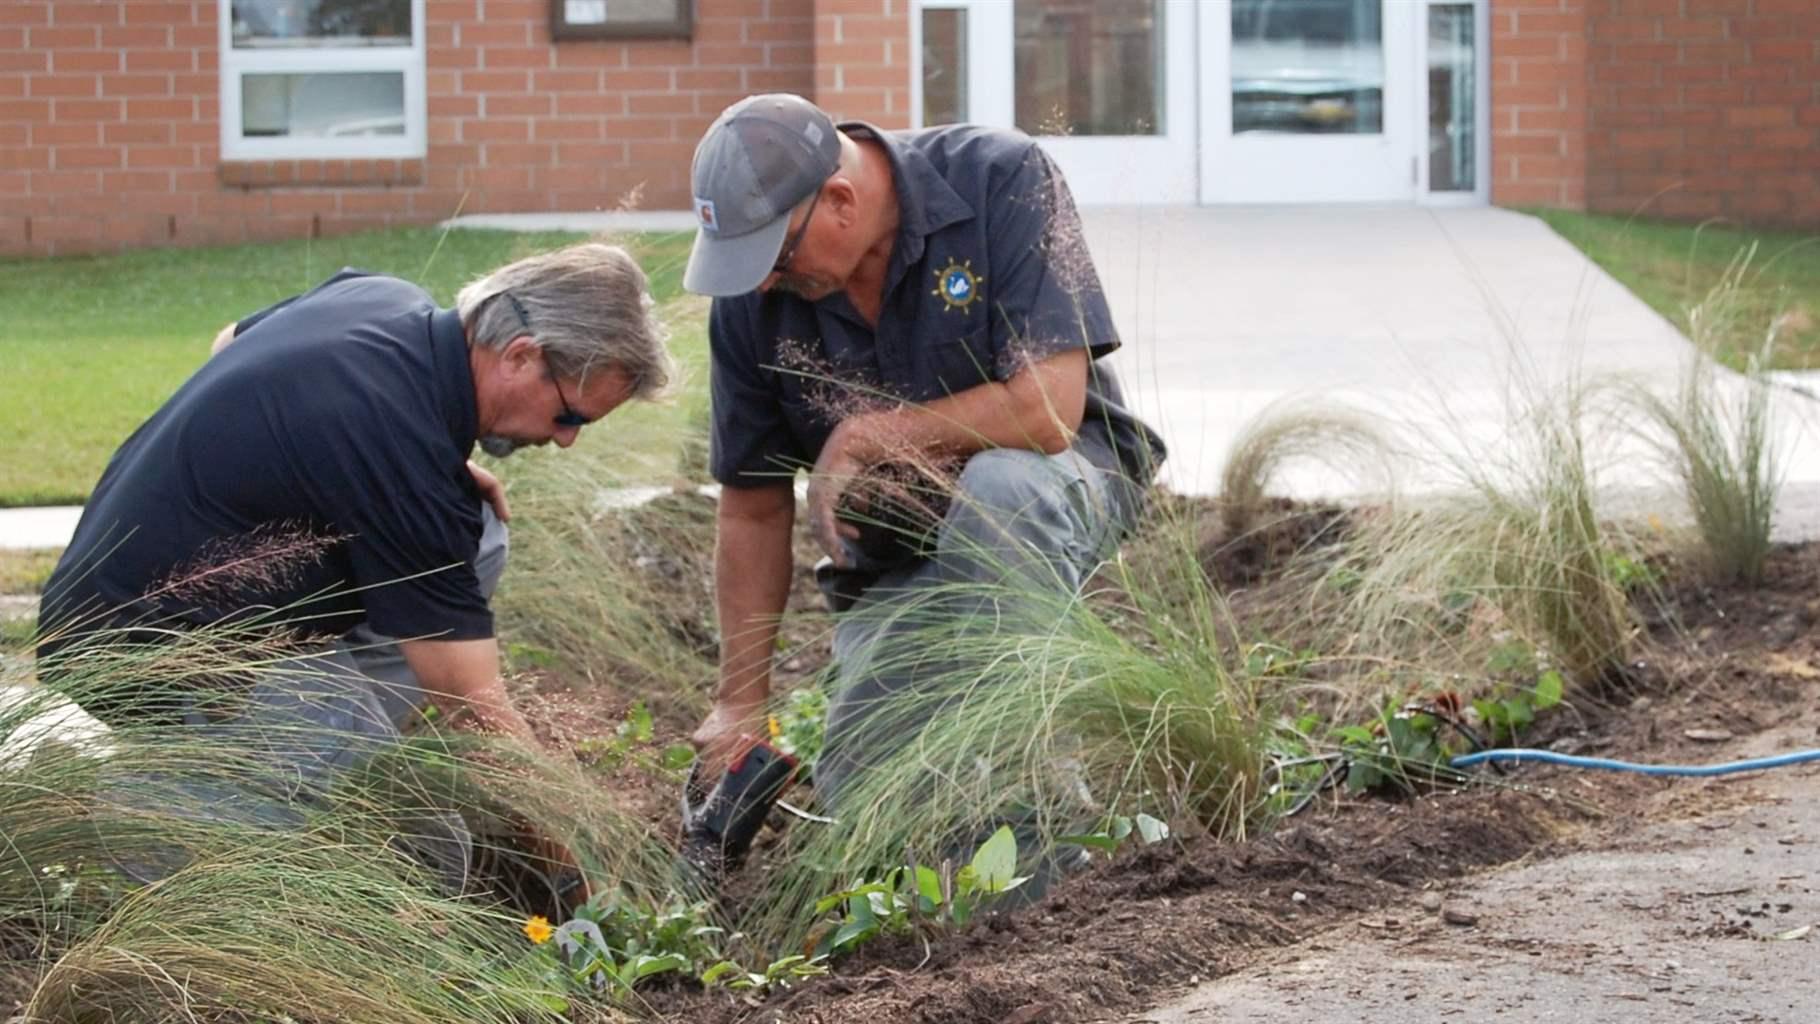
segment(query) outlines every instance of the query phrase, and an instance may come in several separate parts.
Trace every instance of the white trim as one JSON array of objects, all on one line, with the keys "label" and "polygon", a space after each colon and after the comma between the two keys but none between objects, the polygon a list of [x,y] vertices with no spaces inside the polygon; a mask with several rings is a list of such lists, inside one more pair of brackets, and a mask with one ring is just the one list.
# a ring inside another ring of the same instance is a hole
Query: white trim
[{"label": "white trim", "polygon": [[[221,158],[225,161],[282,159],[356,159],[417,158],[425,155],[427,146],[426,39],[424,0],[412,0],[412,44],[408,47],[315,47],[235,49],[232,44],[231,0],[218,0],[218,41],[220,56],[220,110]],[[404,132],[400,135],[335,138],[245,138],[241,132],[242,78],[249,73],[399,72],[403,79]]]}]

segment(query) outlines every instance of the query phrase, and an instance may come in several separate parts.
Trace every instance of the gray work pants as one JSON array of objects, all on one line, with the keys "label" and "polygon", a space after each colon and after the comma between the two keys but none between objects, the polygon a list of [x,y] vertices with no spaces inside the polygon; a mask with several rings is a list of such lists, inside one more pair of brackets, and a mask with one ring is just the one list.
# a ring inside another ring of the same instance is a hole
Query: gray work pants
[{"label": "gray work pants", "polygon": [[968,629],[1018,628],[1018,609],[1006,605],[1031,586],[1077,592],[1092,570],[1134,525],[1140,492],[1127,481],[1109,476],[1073,449],[1054,456],[1024,450],[990,449],[972,456],[960,475],[952,504],[939,530],[934,555],[885,572],[837,621],[832,648],[839,681],[830,702],[823,752],[813,772],[818,797],[837,809],[840,793],[855,773],[885,760],[935,712],[935,701],[904,700],[920,683],[940,677],[952,682],[956,665],[917,658],[917,648],[928,641],[930,624],[937,620],[965,623]]},{"label": "gray work pants", "polygon": [[[363,624],[312,651],[259,670],[254,685],[227,719],[192,710],[168,738],[182,745],[213,741],[247,754],[252,763],[240,779],[211,774],[187,775],[167,768],[148,772],[143,765],[125,768],[104,782],[102,800],[127,808],[157,807],[159,812],[193,820],[269,828],[292,828],[305,822],[304,808],[325,802],[335,781],[366,759],[383,753],[400,738],[402,725],[428,700],[423,687],[404,659],[395,639],[379,635]],[[463,890],[472,860],[472,838],[458,812],[418,808],[396,826],[399,845],[432,870],[451,893]],[[505,568],[508,543],[507,529],[487,506],[474,568],[489,601]],[[118,868],[142,884],[165,877],[188,861],[179,849],[150,849],[115,858]]]}]

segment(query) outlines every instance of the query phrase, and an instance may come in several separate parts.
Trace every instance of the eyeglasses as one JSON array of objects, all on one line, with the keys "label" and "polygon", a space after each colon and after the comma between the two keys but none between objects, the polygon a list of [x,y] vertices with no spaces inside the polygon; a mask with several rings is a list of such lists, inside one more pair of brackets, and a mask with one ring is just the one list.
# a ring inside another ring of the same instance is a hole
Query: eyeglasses
[{"label": "eyeglasses", "polygon": [[[548,365],[548,355],[545,351],[546,373],[557,392],[562,411],[553,417],[554,425],[566,428],[579,428],[594,423],[594,419],[585,416],[575,410],[567,399],[566,394],[554,372],[550,371]],[[508,301],[526,331],[531,332],[531,326],[527,311],[521,301],[511,292],[502,292],[503,297]]]},{"label": "eyeglasses", "polygon": [[787,239],[772,269],[774,274],[782,274],[787,273],[789,265],[801,243],[815,211],[822,189],[818,186],[808,208],[803,222]]}]

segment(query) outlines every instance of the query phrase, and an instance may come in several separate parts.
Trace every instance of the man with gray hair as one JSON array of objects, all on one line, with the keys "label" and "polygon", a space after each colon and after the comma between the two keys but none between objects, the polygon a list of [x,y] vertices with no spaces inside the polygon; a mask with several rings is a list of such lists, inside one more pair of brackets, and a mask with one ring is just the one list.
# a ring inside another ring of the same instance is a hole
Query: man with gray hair
[{"label": "man with gray hair", "polygon": [[[497,482],[468,458],[476,444],[499,456],[528,445],[571,446],[582,429],[628,401],[664,393],[674,372],[642,270],[623,249],[584,243],[511,263],[462,288],[453,310],[439,309],[425,290],[396,278],[346,269],[315,289],[243,318],[217,338],[217,352],[116,451],[86,506],[72,541],[46,585],[39,634],[40,675],[115,727],[156,724],[257,742],[288,789],[275,812],[320,798],[335,777],[397,735],[401,723],[430,701],[474,728],[535,744],[530,727],[505,692],[488,601],[505,563],[504,500]],[[202,627],[230,630],[244,625],[303,643],[299,657],[259,670],[256,683],[229,716],[179,688],[100,688],[111,651],[163,642]],[[467,869],[468,839],[455,821],[435,865],[458,887]],[[562,845],[543,839],[542,855],[574,867]]]}]

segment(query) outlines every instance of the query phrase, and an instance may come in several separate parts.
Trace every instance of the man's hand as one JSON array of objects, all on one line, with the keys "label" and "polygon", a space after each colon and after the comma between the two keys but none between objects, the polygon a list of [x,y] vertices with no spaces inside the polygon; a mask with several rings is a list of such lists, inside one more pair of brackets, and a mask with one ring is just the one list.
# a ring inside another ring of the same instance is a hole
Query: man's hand
[{"label": "man's hand", "polygon": [[868,465],[853,452],[855,432],[848,427],[854,420],[847,420],[837,425],[824,444],[809,478],[807,502],[812,532],[823,549],[833,560],[836,566],[844,569],[853,567],[843,540],[856,540],[861,535],[858,526],[839,519],[841,498],[856,478]]},{"label": "man's hand", "polygon": [[468,470],[482,496],[492,507],[497,517],[502,523],[511,520],[510,509],[504,486],[498,477],[470,459],[467,464]]},{"label": "man's hand", "polygon": [[709,715],[691,736],[691,743],[697,748],[701,777],[707,780],[717,780],[733,761],[756,745],[767,733],[765,705],[762,701],[751,704],[732,703],[724,700],[716,703]]}]

